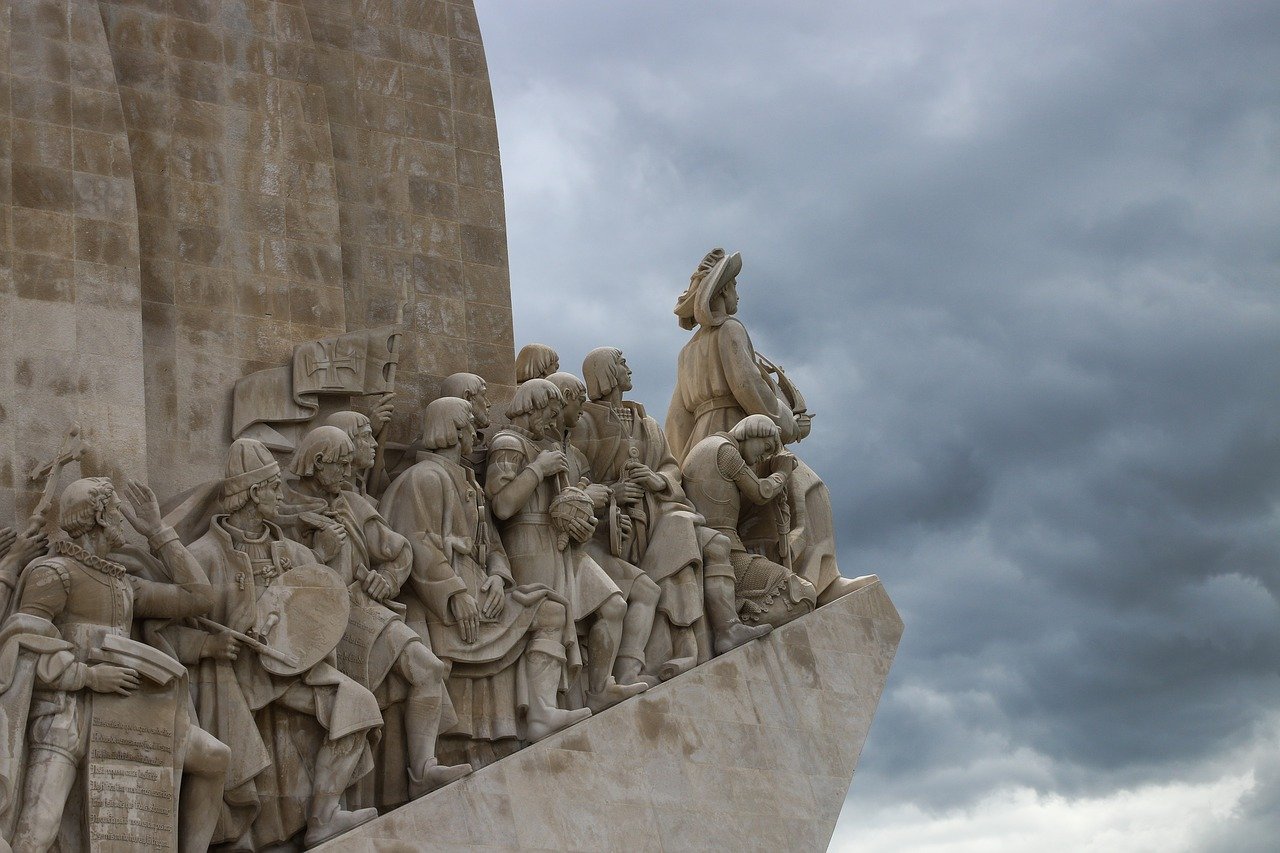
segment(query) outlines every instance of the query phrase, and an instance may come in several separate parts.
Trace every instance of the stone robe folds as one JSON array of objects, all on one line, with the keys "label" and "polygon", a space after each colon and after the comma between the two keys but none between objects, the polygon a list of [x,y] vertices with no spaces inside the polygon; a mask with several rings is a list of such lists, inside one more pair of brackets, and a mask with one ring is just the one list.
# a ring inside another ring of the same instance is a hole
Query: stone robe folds
[{"label": "stone robe folds", "polygon": [[[336,554],[323,555],[325,564],[337,572],[351,593],[351,623],[337,650],[338,669],[373,691],[383,714],[383,737],[376,751],[376,773],[348,795],[348,805],[376,805],[383,807],[408,801],[408,741],[402,704],[412,690],[407,679],[394,668],[410,644],[422,642],[433,667],[444,668],[432,654],[421,635],[407,624],[403,605],[395,601],[377,602],[363,590],[362,579],[366,571],[379,571],[390,580],[394,590],[400,590],[412,570],[413,556],[406,539],[390,527],[373,503],[355,492],[345,489],[331,503],[294,491],[289,496],[295,503],[333,516],[344,528],[348,536]],[[442,702],[440,730],[445,731],[457,721],[446,690],[436,686]],[[444,678],[427,672],[418,672],[419,684],[440,683]],[[314,536],[314,531],[298,531],[303,542]]]},{"label": "stone robe folds", "polygon": [[717,318],[718,325],[701,325],[679,353],[676,384],[665,424],[667,438],[675,459],[682,463],[692,448],[702,439],[719,432],[726,432],[749,414],[765,414],[782,427],[784,441],[792,440],[795,424],[789,410],[780,404],[776,387],[761,374],[747,330],[735,317]]},{"label": "stone robe folds", "polygon": [[[202,727],[233,748],[224,796],[224,807],[214,839],[224,841],[237,839],[252,825],[257,846],[285,841],[306,825],[310,791],[309,771],[321,742],[380,727],[383,720],[373,695],[335,667],[333,656],[299,676],[279,677],[264,670],[256,653],[244,648],[235,662],[199,657],[207,631],[174,625],[163,630],[181,661],[191,669],[197,713]],[[248,632],[258,624],[257,599],[266,586],[256,581],[249,556],[235,548],[223,516],[215,516],[206,534],[187,548],[207,573],[215,594],[209,618],[237,631]],[[310,550],[284,537],[279,527],[268,522],[272,565],[277,572],[318,562]],[[353,778],[364,777],[374,766],[367,738]],[[306,713],[289,707],[300,702],[308,707]]]},{"label": "stone robe folds", "polygon": [[[786,403],[782,390],[762,371],[746,328],[734,317],[716,316],[700,327],[679,354],[676,384],[665,425],[672,452],[682,465],[692,448],[705,437],[729,430],[749,414],[764,414],[779,424],[784,444],[794,442],[798,436],[794,414]],[[791,547],[794,571],[821,592],[840,576],[836,555],[831,503],[828,488],[811,468],[800,459],[789,486],[793,543],[782,545],[777,534],[775,507],[748,508],[742,521],[753,547],[766,548],[777,561],[786,559],[780,549]]]},{"label": "stone robe folds", "polygon": [[[407,605],[406,618],[409,624],[430,637],[434,653],[453,664],[447,688],[459,721],[445,735],[492,741],[523,737],[518,711],[529,706],[528,684],[521,663],[539,603],[548,597],[566,603],[546,585],[515,585],[495,524],[482,498],[483,493],[471,469],[429,452],[419,454],[419,461],[390,484],[381,501],[384,515],[391,527],[411,541],[414,549],[413,572],[399,599]],[[491,576],[503,578],[506,600],[502,612],[494,619],[481,618],[475,642],[466,644],[447,603],[454,594],[466,592],[483,604],[482,586]],[[575,641],[572,628],[567,626],[558,649],[540,649],[562,659]]]},{"label": "stone robe folds", "polygon": [[[681,471],[657,422],[637,402],[623,401],[622,406],[631,411],[631,422],[628,426],[614,414],[608,404],[588,402],[583,405],[582,416],[569,437],[574,447],[583,453],[594,481],[612,487],[624,480],[624,463],[633,458],[647,466],[666,483],[662,491],[646,493],[640,504],[626,510],[632,518],[632,534],[621,557],[644,571],[662,590],[658,608],[675,627],[688,627],[704,614],[700,573],[702,565],[702,544],[698,533],[696,512],[686,498],[681,485]],[[609,551],[609,525],[603,520],[596,531],[596,539]]]}]

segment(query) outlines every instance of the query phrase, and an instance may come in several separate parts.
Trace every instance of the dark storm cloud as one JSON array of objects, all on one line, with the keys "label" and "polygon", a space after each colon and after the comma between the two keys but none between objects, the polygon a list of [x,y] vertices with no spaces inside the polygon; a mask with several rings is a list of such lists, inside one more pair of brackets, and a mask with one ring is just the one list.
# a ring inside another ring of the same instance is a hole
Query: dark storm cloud
[{"label": "dark storm cloud", "polygon": [[[933,809],[969,803],[1002,786],[1025,785],[1070,796],[1187,776],[1216,755],[1250,742],[1264,717],[1280,709],[1280,405],[1280,41],[1280,12],[1264,4],[848,4],[480,3],[504,153],[517,338],[557,345],[569,370],[595,345],[621,345],[637,372],[637,397],[663,415],[684,336],[669,310],[702,252],[717,244],[744,251],[741,312],[759,348],[789,368],[819,413],[813,436],[798,450],[832,485],[845,573],[879,572],[909,626],[850,799],[862,810],[905,799]],[[1270,768],[1240,822],[1241,840],[1258,836],[1263,807],[1277,788]]]}]

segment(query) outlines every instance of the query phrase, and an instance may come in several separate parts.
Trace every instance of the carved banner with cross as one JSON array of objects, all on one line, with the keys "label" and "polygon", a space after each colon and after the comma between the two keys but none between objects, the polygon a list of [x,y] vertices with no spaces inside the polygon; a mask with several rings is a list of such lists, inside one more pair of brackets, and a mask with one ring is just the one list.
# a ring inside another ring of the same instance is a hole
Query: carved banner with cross
[{"label": "carved banner with cross", "polygon": [[[394,390],[394,366],[398,361],[400,332],[397,327],[382,327],[299,344],[295,348],[291,364],[254,373],[237,380],[233,395],[233,437],[240,437],[257,424],[273,429],[277,425],[301,423],[311,419],[320,409],[319,396],[355,396],[386,393]],[[280,444],[268,440],[269,447]]]}]

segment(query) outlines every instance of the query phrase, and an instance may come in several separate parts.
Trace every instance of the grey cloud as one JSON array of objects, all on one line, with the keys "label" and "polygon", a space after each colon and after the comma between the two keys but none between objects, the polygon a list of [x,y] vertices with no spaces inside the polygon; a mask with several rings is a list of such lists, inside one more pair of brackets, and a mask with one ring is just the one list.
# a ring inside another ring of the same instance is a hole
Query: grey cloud
[{"label": "grey cloud", "polygon": [[[669,310],[702,252],[716,244],[744,251],[743,315],[759,348],[790,368],[819,412],[814,435],[797,449],[831,483],[846,573],[879,572],[909,627],[850,799],[858,809],[906,799],[930,810],[974,802],[997,788],[1024,785],[1072,796],[1183,776],[1257,736],[1257,723],[1280,704],[1280,513],[1280,294],[1280,197],[1274,192],[1280,172],[1280,9],[1252,3],[1076,4],[797,4],[568,3],[528,6],[479,3],[494,84],[507,180],[517,340],[556,344],[570,369],[597,344],[621,345],[637,373],[637,395],[660,417],[666,409],[682,334]],[[513,165],[573,177],[555,197],[538,175],[513,176]],[[1239,831],[1265,825],[1259,809],[1275,788],[1265,779]]]}]

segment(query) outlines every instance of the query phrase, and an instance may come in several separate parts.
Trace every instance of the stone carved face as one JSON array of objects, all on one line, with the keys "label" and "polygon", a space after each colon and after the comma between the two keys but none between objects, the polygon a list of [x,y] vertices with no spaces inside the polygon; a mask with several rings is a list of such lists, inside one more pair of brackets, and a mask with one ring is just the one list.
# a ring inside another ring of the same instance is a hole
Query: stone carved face
[{"label": "stone carved face", "polygon": [[125,518],[121,510],[121,502],[118,496],[113,492],[107,502],[106,506],[98,512],[96,520],[99,526],[106,532],[110,548],[113,549],[121,547],[127,543],[125,531]]},{"label": "stone carved face", "polygon": [[479,390],[468,397],[472,405],[473,418],[478,429],[487,428],[491,423],[489,415],[490,404],[487,398],[487,385],[482,383]]},{"label": "stone carved face", "polygon": [[336,461],[328,463],[318,459],[314,465],[314,471],[312,478],[325,492],[331,495],[336,495],[340,493],[344,482],[350,475],[353,458],[351,454],[345,454]]},{"label": "stone carved face", "polygon": [[578,424],[584,404],[584,394],[570,392],[565,395],[565,400],[560,419],[564,429],[571,429]]},{"label": "stone carved face", "polygon": [[633,374],[624,356],[619,354],[616,359],[615,378],[616,376],[616,387],[623,392],[631,391],[633,387],[632,378]]},{"label": "stone carved face", "polygon": [[356,450],[353,459],[353,467],[357,470],[363,471],[373,467],[376,454],[377,442],[373,434],[372,428],[369,424],[365,424],[359,430],[354,440]]},{"label": "stone carved face", "polygon": [[462,456],[467,456],[473,452],[477,435],[477,429],[474,414],[466,424],[458,428],[458,443]]},{"label": "stone carved face", "polygon": [[253,487],[253,498],[260,516],[267,520],[273,520],[278,517],[280,504],[283,500],[282,480],[278,475]]},{"label": "stone carved face", "polygon": [[776,448],[774,440],[762,437],[753,437],[740,442],[740,450],[745,461],[750,465],[754,465],[767,459],[775,454]]},{"label": "stone carved face", "polygon": [[736,287],[736,278],[726,284],[721,291],[721,297],[723,301],[725,313],[729,315],[733,315],[737,312],[739,304],[739,296]]},{"label": "stone carved face", "polygon": [[563,401],[559,399],[551,399],[546,406],[531,413],[529,430],[536,435],[546,438],[555,437],[559,419],[564,407]]}]

